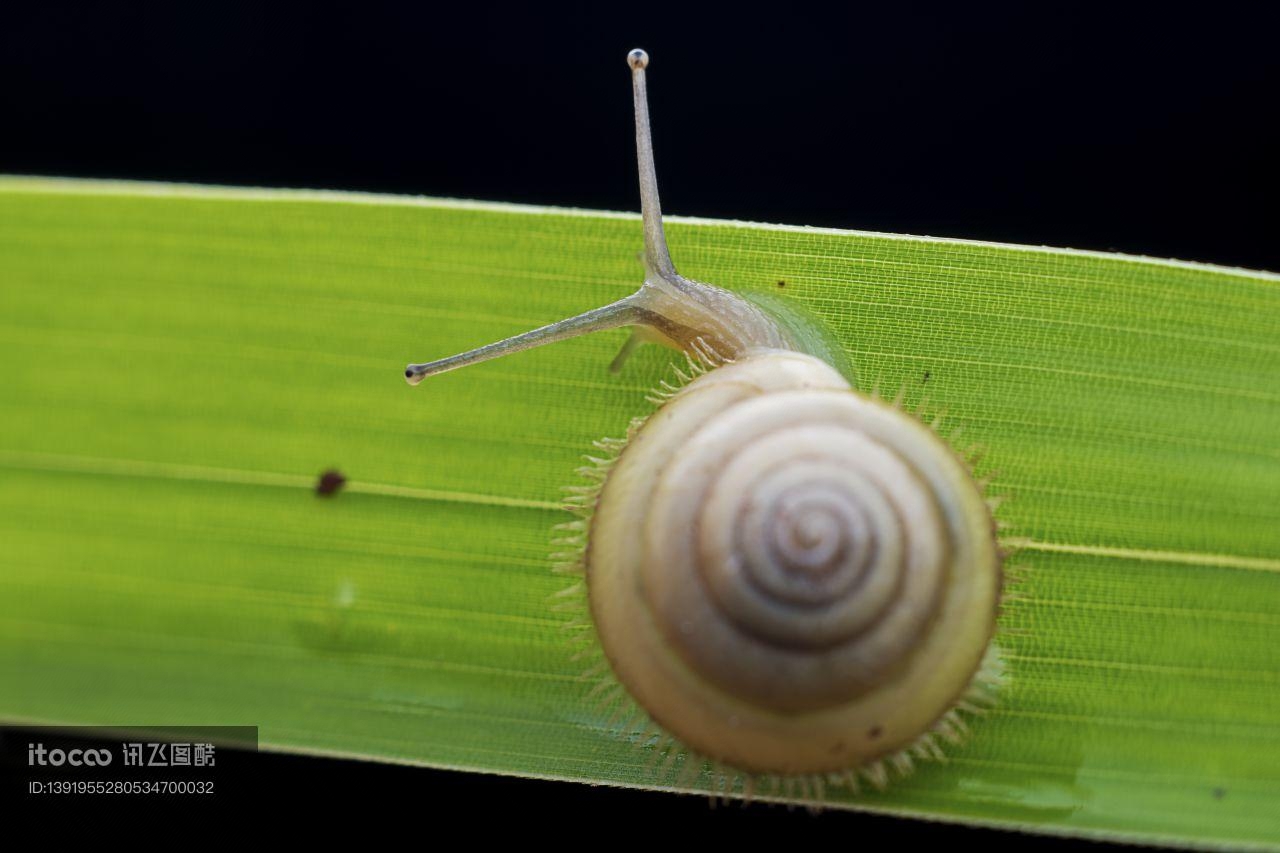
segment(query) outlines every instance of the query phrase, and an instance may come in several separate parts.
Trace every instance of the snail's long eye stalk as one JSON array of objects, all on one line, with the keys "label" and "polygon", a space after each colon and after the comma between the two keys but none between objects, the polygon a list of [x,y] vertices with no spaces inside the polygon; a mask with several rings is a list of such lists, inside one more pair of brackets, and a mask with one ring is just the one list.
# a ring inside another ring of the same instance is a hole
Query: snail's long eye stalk
[{"label": "snail's long eye stalk", "polygon": [[637,156],[646,260],[652,271],[664,279],[674,277],[676,272],[667,247],[663,226],[654,158],[648,106],[645,70],[650,59],[644,50],[634,49],[628,55],[628,62],[632,70],[633,92],[636,133]]},{"label": "snail's long eye stalk", "polygon": [[405,376],[410,385],[417,385],[426,377],[490,359],[578,336],[587,333],[635,324],[640,318],[630,296],[609,305],[469,351],[432,362],[407,365]]},{"label": "snail's long eye stalk", "polygon": [[[410,384],[417,385],[428,376],[595,331],[638,325],[654,326],[670,333],[676,327],[669,321],[664,322],[654,310],[651,296],[647,302],[644,287],[637,293],[600,308],[507,339],[439,360],[406,366],[405,377]],[[632,71],[638,165],[645,247],[644,256],[648,274],[670,282],[682,281],[676,273],[667,248],[661,217],[649,119],[645,78],[648,54],[636,48],[628,54],[628,63]],[[610,367],[616,371],[641,339],[633,335]]]}]

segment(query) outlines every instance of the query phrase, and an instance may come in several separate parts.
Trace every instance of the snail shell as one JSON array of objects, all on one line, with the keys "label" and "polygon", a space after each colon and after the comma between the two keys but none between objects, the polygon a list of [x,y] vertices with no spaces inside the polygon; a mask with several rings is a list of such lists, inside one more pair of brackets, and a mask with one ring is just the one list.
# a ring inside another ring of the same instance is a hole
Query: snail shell
[{"label": "snail shell", "polygon": [[755,773],[831,773],[907,748],[966,693],[991,640],[1001,582],[989,508],[963,462],[929,428],[885,403],[854,393],[837,371],[805,354],[762,352],[707,374],[684,388],[645,423],[614,463],[592,515],[586,564],[590,608],[605,653],[622,683],[655,720],[702,754]]},{"label": "snail shell", "polygon": [[675,271],[665,244],[650,142],[643,50],[628,54],[633,76],[647,276],[639,291],[605,307],[440,361],[409,365],[404,374],[412,385],[432,374],[590,331],[628,326],[635,331],[613,366],[616,370],[637,342],[649,339],[681,350],[714,369],[704,370],[636,429],[583,509],[587,538],[580,562],[596,634],[615,677],[653,720],[701,756],[752,774],[833,774],[920,746],[983,677],[1001,593],[1001,561],[991,511],[965,463],[929,427],[892,405],[856,392],[835,365],[841,357],[814,328],[778,315],[730,291],[686,279]]}]

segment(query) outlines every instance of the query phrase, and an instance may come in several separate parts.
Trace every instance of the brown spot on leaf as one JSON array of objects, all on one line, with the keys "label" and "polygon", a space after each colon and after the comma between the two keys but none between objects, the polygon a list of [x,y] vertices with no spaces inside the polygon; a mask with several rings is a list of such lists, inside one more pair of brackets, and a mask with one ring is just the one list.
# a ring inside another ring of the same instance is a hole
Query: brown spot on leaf
[{"label": "brown spot on leaf", "polygon": [[335,469],[328,469],[321,474],[317,480],[315,487],[315,491],[318,496],[324,497],[328,497],[336,494],[347,481],[341,473]]},{"label": "brown spot on leaf", "polygon": [[787,284],[785,280],[778,280],[777,283],[777,287],[782,288],[786,288]]}]

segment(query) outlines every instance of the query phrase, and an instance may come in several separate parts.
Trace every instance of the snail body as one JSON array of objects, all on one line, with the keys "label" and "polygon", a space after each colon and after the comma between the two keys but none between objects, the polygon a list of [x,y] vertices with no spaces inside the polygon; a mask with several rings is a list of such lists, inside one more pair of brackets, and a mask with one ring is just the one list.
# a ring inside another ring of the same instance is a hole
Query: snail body
[{"label": "snail body", "polygon": [[955,710],[989,675],[993,633],[1001,590],[1001,559],[990,509],[967,465],[931,428],[894,406],[853,390],[824,339],[727,290],[680,277],[671,262],[663,235],[649,133],[643,50],[628,56],[633,75],[645,240],[646,281],[639,291],[605,307],[461,355],[407,367],[406,378],[414,385],[427,375],[590,331],[627,326],[636,330],[614,364],[615,370],[637,342],[650,340],[685,351],[699,371],[633,432],[582,503],[584,548],[573,564],[582,571],[592,623],[613,676],[653,721],[696,754],[751,775],[835,776],[895,756],[937,752],[931,736],[950,731]]}]

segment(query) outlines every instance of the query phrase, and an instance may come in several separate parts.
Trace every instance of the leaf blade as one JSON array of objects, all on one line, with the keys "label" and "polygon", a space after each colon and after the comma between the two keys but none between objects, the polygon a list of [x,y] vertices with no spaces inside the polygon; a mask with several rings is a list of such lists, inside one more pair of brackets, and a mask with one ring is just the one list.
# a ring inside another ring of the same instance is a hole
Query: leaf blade
[{"label": "leaf blade", "polygon": [[[0,470],[0,530],[8,550],[0,588],[0,717],[67,722],[257,725],[272,748],[342,753],[535,776],[651,786],[641,752],[606,733],[603,719],[584,698],[548,600],[562,582],[546,569],[556,500],[592,439],[621,433],[669,359],[648,351],[616,381],[602,371],[620,340],[606,334],[492,363],[409,390],[398,375],[403,362],[455,351],[603,303],[633,289],[638,225],[628,216],[382,198],[6,179],[0,183]],[[859,807],[1065,832],[1216,845],[1276,845],[1280,714],[1273,699],[1280,665],[1280,286],[1272,275],[1140,259],[803,229],[676,221],[668,229],[682,272],[734,288],[774,288],[824,318],[855,360],[861,381],[943,410],[999,471],[994,489],[1013,494],[1001,511],[1031,568],[1002,635],[1014,679],[1001,704],[952,760],[854,802]],[[307,494],[309,478],[334,465],[353,481],[331,502]]]}]

